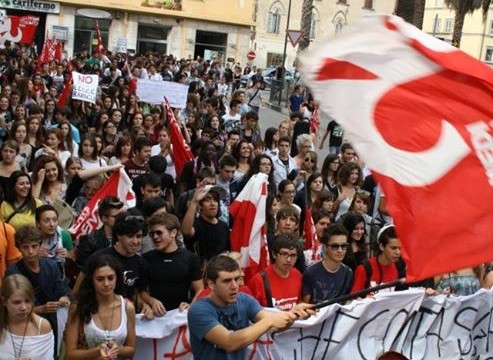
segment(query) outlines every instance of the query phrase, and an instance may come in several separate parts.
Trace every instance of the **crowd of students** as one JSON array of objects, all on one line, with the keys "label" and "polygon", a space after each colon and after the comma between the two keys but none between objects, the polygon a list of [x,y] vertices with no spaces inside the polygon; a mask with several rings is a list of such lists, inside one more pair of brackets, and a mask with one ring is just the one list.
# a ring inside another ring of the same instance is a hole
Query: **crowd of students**
[{"label": "crowd of students", "polygon": [[[178,59],[170,55],[148,53],[143,55],[80,53],[73,60],[38,65],[28,49],[9,43],[0,53],[0,138],[2,142],[0,168],[0,228],[1,274],[0,352],[15,358],[53,359],[63,341],[68,359],[104,359],[131,358],[135,350],[135,313],[143,313],[148,320],[174,309],[189,310],[192,345],[196,358],[220,358],[230,351],[242,357],[244,347],[263,331],[288,327],[295,319],[313,315],[310,305],[405,277],[405,266],[400,257],[400,242],[383,197],[374,199],[376,184],[351,145],[343,140],[343,130],[333,119],[322,136],[310,124],[318,105],[300,83],[293,87],[288,106],[290,115],[277,126],[262,130],[262,71],[235,63],[225,63],[221,57],[205,60]],[[245,282],[238,266],[241,255],[231,251],[230,233],[234,220],[227,209],[253,175],[267,173],[269,182],[265,219],[271,265]],[[136,95],[137,80],[174,81],[190,85],[185,109],[174,109],[184,139],[195,156],[177,175],[165,108],[140,102]],[[98,210],[101,226],[93,232],[73,239],[67,227],[102,187],[110,173],[123,167],[132,181],[138,206],[126,210],[124,198],[106,197],[99,200]],[[483,269],[466,269],[437,278],[438,289],[466,295],[492,283],[490,272]],[[62,96],[71,69],[101,76],[95,105]],[[57,338],[57,309],[71,305],[65,341]],[[226,324],[230,306],[239,302],[247,309],[239,324]],[[305,247],[304,223],[309,209],[315,228],[313,247]],[[248,327],[248,319],[258,323],[256,331],[243,337],[235,332]],[[285,310],[276,316],[263,312],[258,304]],[[330,154],[319,160],[316,147],[323,148],[327,137]],[[252,74],[246,89],[240,87],[241,75]],[[213,319],[220,311],[224,320]],[[232,338],[222,328],[233,332]]]}]

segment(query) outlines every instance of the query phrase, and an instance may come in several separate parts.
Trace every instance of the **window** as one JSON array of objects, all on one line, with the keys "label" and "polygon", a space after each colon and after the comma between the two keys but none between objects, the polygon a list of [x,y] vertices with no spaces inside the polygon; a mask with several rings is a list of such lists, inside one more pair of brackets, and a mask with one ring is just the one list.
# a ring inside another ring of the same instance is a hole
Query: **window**
[{"label": "window", "polygon": [[310,27],[310,39],[315,39],[317,35],[317,33],[319,17],[317,10],[312,11],[312,15]]},{"label": "window", "polygon": [[491,35],[493,35],[493,19],[490,24],[490,28],[489,33]]},{"label": "window", "polygon": [[281,14],[280,8],[276,8],[271,10],[268,14],[268,20],[267,31],[268,33],[272,33],[279,34],[280,30]]},{"label": "window", "polygon": [[373,0],[365,0],[364,4],[364,8],[369,9],[373,9]]},{"label": "window", "polygon": [[452,28],[453,20],[452,18],[447,18],[445,21],[445,27],[444,32],[446,33],[450,33],[452,32]]},{"label": "window", "polygon": [[[95,49],[97,45],[96,24],[96,19],[89,18],[76,16],[75,19],[74,46],[74,53],[80,52],[84,49],[88,49],[89,54]],[[107,49],[108,43],[108,34],[111,20],[99,19],[98,23],[103,43],[104,48]]]},{"label": "window", "polygon": [[167,41],[169,30],[169,28],[156,26],[147,24],[139,24],[138,31],[138,39],[137,48],[139,53],[145,53],[149,51],[153,52],[162,53],[167,53]]},{"label": "window", "polygon": [[489,63],[493,63],[493,48],[488,47],[486,50],[485,61],[485,62]]},{"label": "window", "polygon": [[434,34],[442,32],[441,31],[441,18],[440,20],[437,16],[437,19],[436,17],[434,21],[433,32]]}]

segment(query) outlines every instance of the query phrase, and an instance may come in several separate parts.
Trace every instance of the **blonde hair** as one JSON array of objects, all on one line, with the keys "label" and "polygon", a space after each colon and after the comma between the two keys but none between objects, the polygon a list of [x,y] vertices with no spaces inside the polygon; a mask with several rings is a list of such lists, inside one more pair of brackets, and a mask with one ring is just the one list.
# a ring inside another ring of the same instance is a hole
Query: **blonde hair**
[{"label": "blonde hair", "polygon": [[[29,299],[34,306],[35,297],[34,290],[31,284],[27,278],[22,275],[18,274],[13,274],[4,278],[1,288],[0,293],[1,300],[0,313],[0,341],[2,341],[5,335],[5,331],[8,327],[9,323],[9,315],[6,306],[6,302],[16,291],[20,291],[22,295]],[[31,307],[31,311],[29,315],[29,320],[36,326],[34,319],[33,312],[33,307]]]}]

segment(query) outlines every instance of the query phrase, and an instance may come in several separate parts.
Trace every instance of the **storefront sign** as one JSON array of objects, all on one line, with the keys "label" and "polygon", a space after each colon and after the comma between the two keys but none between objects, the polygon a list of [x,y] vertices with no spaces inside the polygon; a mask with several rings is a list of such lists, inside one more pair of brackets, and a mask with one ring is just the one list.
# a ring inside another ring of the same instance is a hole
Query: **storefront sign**
[{"label": "storefront sign", "polygon": [[11,9],[19,10],[23,10],[37,12],[49,13],[53,13],[57,14],[60,13],[60,4],[57,2],[46,1],[40,0],[0,0],[0,7]]},{"label": "storefront sign", "polygon": [[68,38],[69,28],[65,26],[52,25],[53,36],[54,35],[56,40],[63,41],[68,41]]}]

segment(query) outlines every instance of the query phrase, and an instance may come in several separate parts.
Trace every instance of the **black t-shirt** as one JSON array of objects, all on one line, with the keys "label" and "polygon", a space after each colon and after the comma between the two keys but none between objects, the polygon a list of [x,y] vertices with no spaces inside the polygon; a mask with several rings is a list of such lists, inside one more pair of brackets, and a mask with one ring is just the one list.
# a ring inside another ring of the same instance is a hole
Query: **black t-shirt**
[{"label": "black t-shirt", "polygon": [[223,252],[230,250],[230,242],[229,244],[230,231],[228,225],[219,219],[217,224],[212,224],[205,221],[201,216],[195,219],[194,225],[195,233],[192,238],[185,239],[185,243],[188,249],[196,253],[202,263]]},{"label": "black t-shirt", "polygon": [[333,120],[329,122],[327,129],[330,133],[329,140],[329,146],[334,146],[338,147],[342,145],[343,137],[343,128],[335,121]]},{"label": "black t-shirt", "polygon": [[153,250],[144,254],[144,258],[147,262],[149,266],[148,280],[150,295],[162,302],[167,311],[178,308],[181,302],[190,302],[190,290],[191,282],[196,281],[201,279],[201,269],[199,261],[196,255],[185,249],[181,248],[171,253],[164,253],[157,250]]},{"label": "black t-shirt", "polygon": [[[143,258],[137,255],[130,257],[122,256],[113,246],[94,253],[90,258],[103,254],[111,255],[119,262],[123,275],[124,289],[123,287],[121,295],[136,302],[136,290],[146,290],[147,286],[147,279],[146,275],[148,272],[148,264]],[[83,273],[87,273],[87,268],[85,268]]]}]

